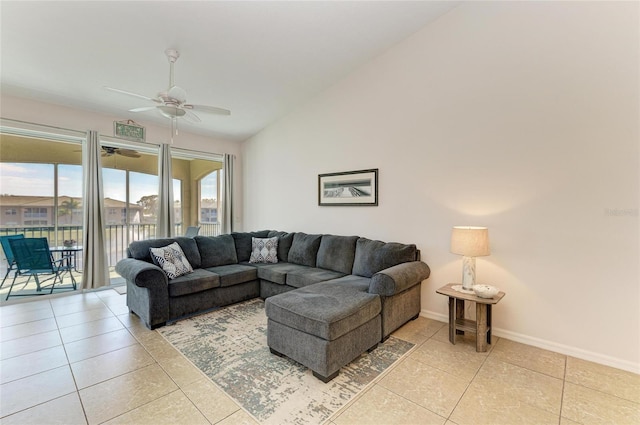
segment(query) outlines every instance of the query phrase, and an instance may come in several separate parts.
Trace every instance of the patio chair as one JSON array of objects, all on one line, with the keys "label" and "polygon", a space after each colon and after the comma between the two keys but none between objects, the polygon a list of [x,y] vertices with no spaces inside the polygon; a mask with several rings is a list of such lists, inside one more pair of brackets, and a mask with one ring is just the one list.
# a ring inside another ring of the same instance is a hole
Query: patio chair
[{"label": "patio chair", "polygon": [[[37,292],[41,292],[41,284],[49,280],[53,279],[49,294],[51,294],[58,280],[62,285],[62,274],[69,272],[72,282],[73,291],[76,289],[76,282],[71,271],[71,265],[62,258],[55,260],[51,252],[46,238],[23,238],[21,239],[10,239],[9,242],[16,264],[16,269],[12,283],[6,298],[7,300],[11,296],[11,292],[18,276],[28,276],[27,284],[33,276],[37,287]],[[39,280],[41,275],[51,275],[47,279]],[[28,294],[14,294],[14,296],[29,296],[34,294],[30,293]]]},{"label": "patio chair", "polygon": [[0,236],[0,243],[4,252],[7,263],[7,270],[5,275],[0,286],[2,288],[10,272],[16,268],[16,264],[15,260],[9,241],[11,239],[24,239],[24,234],[16,234],[18,235]]},{"label": "patio chair", "polygon": [[200,226],[189,226],[187,228],[184,236],[192,238],[198,235],[199,234]]}]

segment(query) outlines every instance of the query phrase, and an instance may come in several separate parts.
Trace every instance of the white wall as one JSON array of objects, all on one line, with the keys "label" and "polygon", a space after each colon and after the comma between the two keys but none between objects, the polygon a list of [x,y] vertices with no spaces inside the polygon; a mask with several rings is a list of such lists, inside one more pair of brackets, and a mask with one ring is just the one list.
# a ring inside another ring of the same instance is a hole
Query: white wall
[{"label": "white wall", "polygon": [[[42,102],[31,99],[2,95],[0,99],[0,116],[4,118],[80,131],[95,130],[104,135],[113,136],[113,122],[129,118],[121,116],[114,116]],[[181,130],[178,135],[174,137],[174,147],[202,152],[220,154],[229,153],[239,157],[241,146],[240,142],[193,134]],[[146,135],[146,141],[152,143],[163,143],[170,139],[171,131],[168,119],[166,126],[150,124],[142,119],[136,118],[136,122],[145,127]],[[242,180],[241,162],[235,169],[237,176],[237,183],[234,187],[234,194],[237,200],[236,211],[241,211],[242,205]],[[240,212],[236,218],[239,224],[241,220]]]},{"label": "white wall", "polygon": [[[438,287],[460,279],[461,258],[448,252],[452,225],[486,225],[490,230],[492,256],[477,259],[478,281],[496,285],[508,294],[494,309],[495,334],[629,370],[640,371],[639,186],[639,4],[635,2],[506,2],[464,4],[398,45],[243,144],[244,230],[270,228],[311,233],[356,234],[371,238],[417,244],[433,273],[422,285],[422,315],[446,320],[446,298],[434,292]],[[317,174],[379,167],[379,207],[317,207]]]}]

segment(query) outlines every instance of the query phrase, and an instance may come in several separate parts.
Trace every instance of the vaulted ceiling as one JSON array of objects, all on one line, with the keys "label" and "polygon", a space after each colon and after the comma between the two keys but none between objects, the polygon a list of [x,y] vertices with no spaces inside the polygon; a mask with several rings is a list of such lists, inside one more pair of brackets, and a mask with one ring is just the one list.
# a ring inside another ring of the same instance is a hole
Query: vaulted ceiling
[{"label": "vaulted ceiling", "polygon": [[105,90],[104,85],[152,97],[169,87],[169,66],[164,50],[175,47],[181,54],[175,65],[175,84],[186,90],[188,103],[210,105],[232,110],[230,117],[200,113],[201,123],[180,122],[182,130],[235,140],[244,140],[345,76],[350,72],[435,20],[460,2],[404,1],[313,1],[309,2],[233,1],[90,1],[49,2],[2,1],[0,5],[1,57],[0,90],[5,94],[112,114],[144,123],[149,122],[170,125],[170,121],[155,111],[132,113],[128,109],[155,105],[150,101]]}]

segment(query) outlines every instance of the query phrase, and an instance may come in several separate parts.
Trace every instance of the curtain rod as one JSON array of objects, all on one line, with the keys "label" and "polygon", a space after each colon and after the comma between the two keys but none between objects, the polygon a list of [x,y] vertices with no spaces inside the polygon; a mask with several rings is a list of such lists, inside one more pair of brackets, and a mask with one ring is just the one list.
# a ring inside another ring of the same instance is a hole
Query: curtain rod
[{"label": "curtain rod", "polygon": [[[42,133],[51,132],[44,138],[53,139],[63,138],[60,136],[70,136],[85,139],[87,132],[78,130],[26,121],[0,117],[0,124],[4,127],[13,124],[18,126],[17,130],[20,130],[19,135],[24,135],[28,136],[30,132],[37,132]],[[108,142],[108,143],[124,145],[134,145],[138,147],[147,146],[159,146],[158,144],[151,142],[137,143],[120,139],[110,135],[98,134],[100,139]],[[56,131],[67,133],[63,135],[57,134]]]},{"label": "curtain rod", "polygon": [[81,135],[86,135],[86,132],[60,127],[43,124],[36,123],[8,118],[0,117],[0,122],[4,123],[6,121],[13,123],[24,124],[32,126],[64,131],[74,133]]},{"label": "curtain rod", "polygon": [[[83,138],[86,137],[86,131],[82,131],[61,127],[44,124],[35,123],[26,121],[0,117],[0,127],[6,124],[4,122],[32,126],[33,126],[42,130],[46,129],[62,131],[75,134]],[[191,155],[203,159],[217,161],[224,161],[224,155],[215,153],[204,152],[183,148],[171,148],[179,155],[182,151],[187,155]],[[133,142],[117,138],[110,135],[99,134],[100,139],[104,140],[110,143],[125,145],[135,145],[140,147],[145,146],[154,146],[158,147],[160,144],[152,142]],[[32,129],[20,129],[28,131]],[[34,129],[33,129],[33,131],[39,131]]]}]

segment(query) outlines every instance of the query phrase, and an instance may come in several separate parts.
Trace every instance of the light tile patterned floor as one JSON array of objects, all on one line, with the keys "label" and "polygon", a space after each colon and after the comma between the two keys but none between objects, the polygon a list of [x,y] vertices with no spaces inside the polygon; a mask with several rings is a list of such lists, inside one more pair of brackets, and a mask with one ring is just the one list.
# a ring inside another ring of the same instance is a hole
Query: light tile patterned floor
[{"label": "light tile patterned floor", "polygon": [[[251,417],[213,384],[156,332],[147,330],[135,316],[128,314],[125,296],[109,290],[9,304],[0,307],[0,421],[3,425],[16,424],[256,424]],[[487,353],[475,353],[475,337],[463,336],[455,346],[449,343],[446,324],[419,317],[397,331],[395,336],[418,344],[414,351],[331,419],[330,425],[367,424],[561,424],[640,424],[640,376],[635,374],[498,338]]]}]

